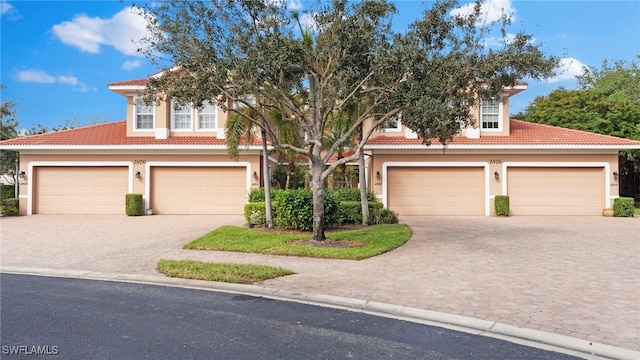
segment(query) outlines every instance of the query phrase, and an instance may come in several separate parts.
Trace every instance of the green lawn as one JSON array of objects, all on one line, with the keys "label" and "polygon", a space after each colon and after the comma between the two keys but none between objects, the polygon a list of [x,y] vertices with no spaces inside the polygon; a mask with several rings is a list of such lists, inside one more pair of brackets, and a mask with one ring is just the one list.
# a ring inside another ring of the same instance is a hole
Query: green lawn
[{"label": "green lawn", "polygon": [[359,260],[378,255],[398,247],[406,242],[411,237],[412,232],[408,225],[401,224],[386,224],[370,226],[354,230],[326,232],[327,237],[334,240],[347,242],[345,247],[327,247],[308,245],[297,245],[290,242],[298,240],[306,240],[312,237],[311,233],[269,231],[233,226],[223,226],[185,245],[184,249],[211,250],[244,252],[264,254]]},{"label": "green lawn", "polygon": [[158,270],[170,277],[224,282],[233,283],[247,284],[283,276],[294,274],[294,272],[283,268],[261,265],[222,263],[210,263],[188,260],[173,260],[161,259],[158,263]]},{"label": "green lawn", "polygon": [[640,215],[640,207],[635,207],[634,212],[635,215]]}]

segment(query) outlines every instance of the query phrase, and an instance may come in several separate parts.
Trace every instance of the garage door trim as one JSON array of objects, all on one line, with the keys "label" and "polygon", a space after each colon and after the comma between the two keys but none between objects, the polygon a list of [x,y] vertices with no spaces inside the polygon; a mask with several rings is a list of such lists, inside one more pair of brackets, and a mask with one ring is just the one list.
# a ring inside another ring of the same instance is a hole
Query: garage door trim
[{"label": "garage door trim", "polygon": [[610,192],[611,183],[609,175],[611,170],[609,162],[503,162],[502,167],[503,178],[502,185],[502,195],[508,195],[508,167],[538,167],[547,168],[551,167],[562,168],[604,168],[604,192],[605,192],[603,208],[609,208],[611,199],[618,197],[616,196],[611,197],[611,190]]},{"label": "garage door trim", "polygon": [[34,161],[29,163],[27,175],[27,215],[32,215],[34,198],[33,197],[33,183],[34,185],[33,176],[35,167],[128,167],[128,192],[131,193],[133,188],[133,162],[129,161],[60,161]]},{"label": "garage door trim", "polygon": [[386,209],[388,205],[388,168],[391,167],[470,167],[482,167],[484,170],[484,208],[485,216],[490,216],[490,166],[488,162],[384,162],[382,165],[382,174],[383,178],[382,187],[382,201]]},{"label": "garage door trim", "polygon": [[[145,166],[145,174],[151,174],[151,167],[246,167],[246,186],[247,200],[249,192],[251,189],[251,175],[252,171],[250,162],[165,162],[154,161],[150,162],[147,162]],[[147,176],[145,180],[145,191],[144,196],[145,209],[150,208],[150,201],[151,191],[150,187],[151,185],[149,176]]]}]

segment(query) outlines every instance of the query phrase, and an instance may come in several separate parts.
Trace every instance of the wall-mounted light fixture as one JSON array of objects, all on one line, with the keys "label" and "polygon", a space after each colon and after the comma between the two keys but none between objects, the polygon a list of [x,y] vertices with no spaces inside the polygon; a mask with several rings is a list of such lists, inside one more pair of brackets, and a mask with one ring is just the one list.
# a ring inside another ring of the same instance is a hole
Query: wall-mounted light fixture
[{"label": "wall-mounted light fixture", "polygon": [[494,172],[494,176],[496,180],[499,180],[500,176],[498,172],[496,172],[498,171]]},{"label": "wall-mounted light fixture", "polygon": [[138,171],[135,173],[135,178],[139,179],[141,177],[141,173],[142,172]]},{"label": "wall-mounted light fixture", "polygon": [[619,177],[619,173],[615,171],[614,170],[613,175],[614,179],[617,181]]},{"label": "wall-mounted light fixture", "polygon": [[19,177],[21,178],[25,177],[26,174],[25,171],[20,171],[19,173]]},{"label": "wall-mounted light fixture", "polygon": [[377,179],[381,179],[381,175],[380,171],[377,171],[376,173],[376,177]]},{"label": "wall-mounted light fixture", "polygon": [[253,174],[253,179],[257,179],[258,177],[258,175],[256,171],[254,171]]}]

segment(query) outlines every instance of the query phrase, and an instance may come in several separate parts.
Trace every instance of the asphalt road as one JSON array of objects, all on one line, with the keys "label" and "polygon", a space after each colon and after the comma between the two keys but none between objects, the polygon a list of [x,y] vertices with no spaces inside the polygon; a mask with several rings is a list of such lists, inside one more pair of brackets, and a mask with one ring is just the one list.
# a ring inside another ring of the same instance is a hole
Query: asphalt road
[{"label": "asphalt road", "polygon": [[3,359],[40,358],[73,359],[531,359],[575,359],[571,356],[527,347],[500,340],[435,327],[348,311],[227,293],[138,284],[7,274],[0,274],[0,355]]}]

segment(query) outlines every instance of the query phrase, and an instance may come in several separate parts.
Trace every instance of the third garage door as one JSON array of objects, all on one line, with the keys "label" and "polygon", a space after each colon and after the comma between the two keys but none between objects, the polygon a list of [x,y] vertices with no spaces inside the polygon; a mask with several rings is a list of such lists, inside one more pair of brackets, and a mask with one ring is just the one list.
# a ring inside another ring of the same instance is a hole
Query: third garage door
[{"label": "third garage door", "polygon": [[389,167],[387,173],[387,183],[388,208],[400,215],[485,215],[485,179],[483,167]]},{"label": "third garage door", "polygon": [[510,199],[510,214],[515,215],[600,215],[604,204],[605,189],[603,168],[578,167],[574,168],[534,167],[518,167],[516,168],[508,168],[508,192]]},{"label": "third garage door", "polygon": [[243,214],[247,196],[247,178],[245,167],[151,167],[151,189],[150,193],[151,197],[150,206],[155,214]]}]

